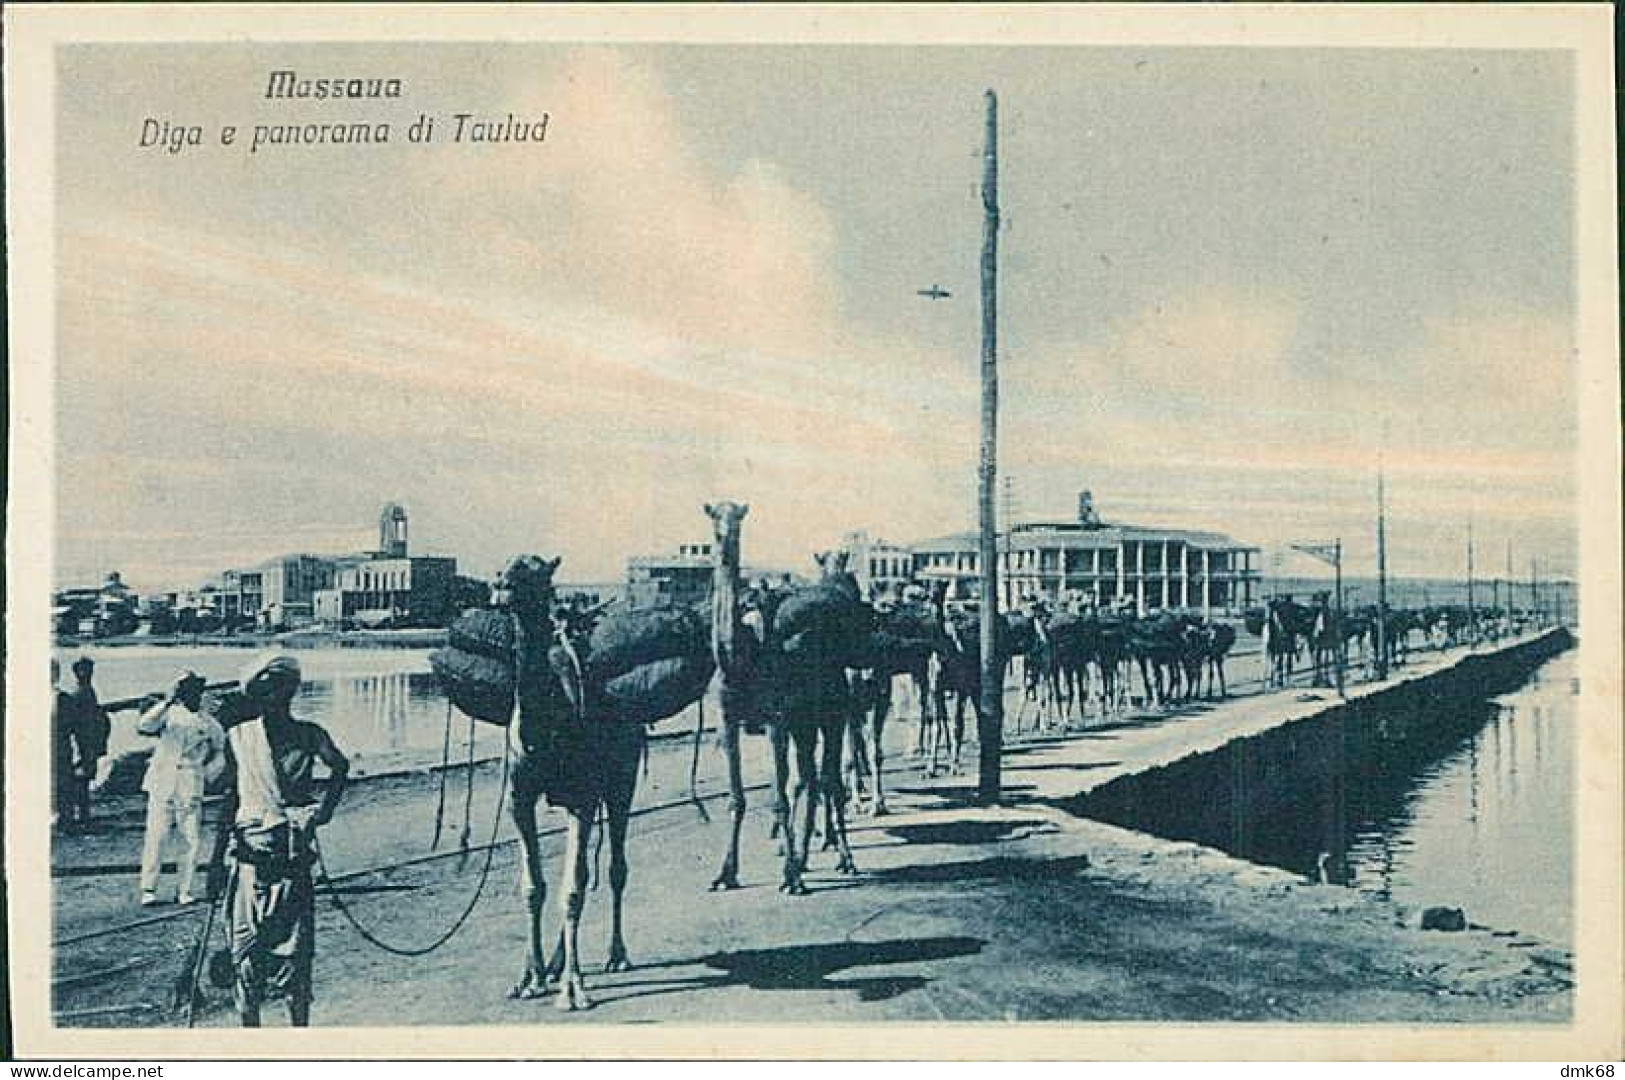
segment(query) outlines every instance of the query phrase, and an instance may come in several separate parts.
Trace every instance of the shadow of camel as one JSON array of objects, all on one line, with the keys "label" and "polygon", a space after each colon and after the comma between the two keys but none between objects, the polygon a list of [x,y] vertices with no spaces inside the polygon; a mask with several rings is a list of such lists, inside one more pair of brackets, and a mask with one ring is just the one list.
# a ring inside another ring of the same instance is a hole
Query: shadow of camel
[{"label": "shadow of camel", "polygon": [[1023,858],[997,856],[971,861],[901,866],[872,872],[870,876],[876,880],[893,883],[935,883],[976,880],[1061,880],[1070,878],[1090,867],[1090,861],[1085,854],[1076,856]]},{"label": "shadow of camel", "polygon": [[1057,831],[1054,825],[1041,818],[1011,820],[931,822],[889,826],[884,831],[909,844],[924,844],[982,845],[1008,839],[1018,832],[1025,836],[1035,829],[1052,832]]},{"label": "shadow of camel", "polygon": [[[946,805],[958,807],[971,807],[979,805],[980,792],[974,784],[938,784],[923,783],[914,785],[892,785],[888,790],[894,794],[903,795],[918,795],[934,797]],[[1009,799],[1032,793],[1037,789],[1032,784],[1004,784],[1002,790],[1003,797]]]},{"label": "shadow of camel", "polygon": [[[926,985],[932,980],[922,975],[905,975],[832,978],[835,974],[851,968],[936,961],[979,954],[986,943],[984,939],[966,936],[907,938],[872,942],[848,941],[721,952],[693,959],[666,961],[640,966],[639,971],[702,965],[722,973],[714,976],[623,981],[603,986],[605,1003],[666,994],[740,986],[763,991],[852,991],[862,1001],[883,1001]],[[632,993],[620,994],[616,990],[641,987]]]}]

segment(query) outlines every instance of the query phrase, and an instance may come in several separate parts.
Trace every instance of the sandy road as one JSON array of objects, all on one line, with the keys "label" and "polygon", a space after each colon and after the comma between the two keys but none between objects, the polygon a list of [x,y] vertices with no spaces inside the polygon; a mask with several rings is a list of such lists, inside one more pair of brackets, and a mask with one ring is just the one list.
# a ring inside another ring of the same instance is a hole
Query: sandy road
[{"label": "sandy road", "polygon": [[[765,793],[756,791],[745,834],[743,889],[726,895],[706,892],[726,835],[721,801],[705,825],[687,799],[688,743],[661,739],[652,750],[632,832],[628,935],[636,970],[588,978],[599,1007],[585,1013],[559,1014],[549,1001],[509,1001],[504,994],[519,972],[524,937],[512,844],[495,849],[490,881],[462,934],[425,959],[393,957],[366,944],[325,901],[319,915],[317,1023],[355,1025],[490,1023],[1074,1019],[1195,1020],[1552,1021],[1571,1009],[1571,963],[1563,954],[1483,933],[1440,935],[1397,926],[1397,912],[1345,890],[1315,886],[1208,851],[1070,818],[1039,798],[996,812],[968,807],[969,780],[923,784],[902,770],[891,781],[892,817],[855,822],[859,877],[836,876],[829,854],[815,856],[809,898],[781,897]],[[174,1024],[166,999],[198,923],[189,915],[60,947],[55,998],[63,1024]],[[419,773],[358,784],[322,840],[335,876],[426,856],[441,792],[435,776]],[[345,879],[345,902],[382,937],[406,947],[441,934],[471,897],[484,857],[438,859]],[[60,940],[135,918],[132,865],[140,827],[131,810],[100,835],[73,839],[59,851],[56,937]],[[484,765],[468,797],[461,772],[450,777],[441,850],[456,849],[467,803],[473,844],[512,837],[512,825],[495,815],[498,768]],[[1081,763],[1123,757],[1116,740],[1147,737],[1144,724],[1091,733],[1073,745]],[[582,936],[587,962],[600,965],[607,949],[607,886],[591,896]],[[901,764],[915,734],[912,723],[900,723],[887,736],[892,759]],[[719,755],[707,749],[700,791],[714,800],[720,790]],[[748,740],[747,776],[767,777],[764,740]],[[216,992],[201,1022],[230,1023],[228,1003]],[[547,839],[550,873],[557,877],[557,834]]]}]

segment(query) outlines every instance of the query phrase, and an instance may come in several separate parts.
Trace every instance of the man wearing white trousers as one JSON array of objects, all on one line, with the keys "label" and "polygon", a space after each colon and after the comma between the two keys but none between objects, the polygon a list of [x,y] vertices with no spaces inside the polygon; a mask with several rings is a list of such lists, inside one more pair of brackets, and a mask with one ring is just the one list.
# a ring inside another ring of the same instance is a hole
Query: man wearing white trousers
[{"label": "man wearing white trousers", "polygon": [[157,737],[157,744],[150,758],[143,785],[148,797],[146,828],[140,875],[141,902],[144,907],[158,903],[157,890],[164,844],[172,833],[179,833],[182,848],[178,858],[178,904],[185,905],[193,903],[192,886],[201,846],[202,804],[205,787],[225,766],[225,734],[217,722],[200,711],[205,683],[203,677],[189,671],[178,680],[168,696],[144,712],[137,725],[139,734]]}]

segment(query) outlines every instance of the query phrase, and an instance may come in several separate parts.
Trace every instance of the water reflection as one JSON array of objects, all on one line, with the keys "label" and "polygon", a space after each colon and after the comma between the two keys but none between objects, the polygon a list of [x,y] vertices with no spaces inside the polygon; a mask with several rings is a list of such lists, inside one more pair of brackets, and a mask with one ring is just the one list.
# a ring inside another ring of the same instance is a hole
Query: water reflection
[{"label": "water reflection", "polygon": [[1175,839],[1190,840],[1301,874],[1367,890],[1411,907],[1445,905],[1464,908],[1471,920],[1568,944],[1571,932],[1575,690],[1573,653],[1549,661],[1527,684],[1495,699],[1428,690],[1396,695],[1382,706],[1352,707],[1313,722],[1302,722],[1099,789],[1073,806],[1078,813]]},{"label": "water reflection", "polygon": [[[318,649],[297,651],[305,678],[294,709],[296,717],[322,724],[363,773],[384,768],[424,765],[441,760],[447,736],[447,704],[430,669],[427,650]],[[193,668],[213,682],[236,678],[258,654],[248,650],[196,648],[128,647],[90,650],[97,662],[96,683],[101,700],[108,701],[164,690],[180,671]],[[115,756],[151,747],[134,732],[135,711],[115,714],[110,749]],[[475,731],[475,753],[483,756],[501,751],[500,730],[481,723]],[[467,756],[470,722],[458,712],[451,717],[451,754]],[[76,653],[63,654],[64,668]]]}]

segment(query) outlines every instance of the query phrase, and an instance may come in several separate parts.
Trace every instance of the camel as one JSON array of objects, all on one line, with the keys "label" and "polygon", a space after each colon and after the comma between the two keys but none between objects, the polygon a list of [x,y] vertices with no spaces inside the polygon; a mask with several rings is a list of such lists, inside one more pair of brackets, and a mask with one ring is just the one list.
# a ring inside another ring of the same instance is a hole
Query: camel
[{"label": "camel", "polygon": [[[947,749],[949,773],[960,773],[964,734],[965,709],[968,703],[979,725],[981,717],[981,656],[978,607],[974,604],[949,614],[938,599],[944,631],[939,648],[939,670],[934,690],[936,723],[925,769],[926,776],[937,776],[939,750]],[[999,663],[999,684],[1002,692],[1005,672],[1017,649],[1029,647],[1034,635],[1024,631],[1020,637],[1008,617],[1000,612],[995,624],[995,648]],[[949,723],[947,701],[950,694],[954,701],[953,720]]]},{"label": "camel", "polygon": [[1342,644],[1342,628],[1338,625],[1339,617],[1330,604],[1328,593],[1322,592],[1316,594],[1314,606],[1311,610],[1311,629],[1308,636],[1313,659],[1314,686],[1329,686],[1334,668],[1339,661],[1339,649]]},{"label": "camel", "polygon": [[1267,685],[1271,687],[1283,687],[1290,681],[1302,642],[1312,634],[1314,623],[1313,611],[1296,603],[1290,595],[1268,600],[1264,624],[1264,647],[1269,665]]},{"label": "camel", "polygon": [[849,733],[855,792],[868,780],[870,813],[878,817],[887,813],[883,782],[885,724],[891,712],[893,680],[900,675],[910,678],[916,699],[922,703],[922,727],[930,689],[930,664],[941,632],[929,607],[919,603],[905,602],[875,611],[875,624],[866,664],[847,673],[853,700],[853,721]]},{"label": "camel", "polygon": [[[496,601],[507,613],[507,637],[512,693],[507,719],[507,795],[522,847],[521,884],[528,914],[524,970],[509,996],[528,999],[545,995],[558,978],[557,1008],[565,1011],[592,1007],[581,970],[578,935],[586,894],[592,833],[599,808],[605,810],[610,851],[612,921],[607,972],[631,968],[623,927],[624,895],[630,874],[625,841],[646,739],[645,724],[672,715],[700,696],[712,672],[698,620],[683,634],[679,614],[631,612],[601,619],[596,626],[555,624],[553,574],[561,560],[522,556],[513,560],[498,579]],[[568,814],[561,931],[550,963],[543,956],[542,917],[546,896],[536,810],[542,797]],[[431,658],[444,679],[455,673],[456,626],[451,648]],[[488,697],[483,706],[469,706],[478,718],[501,722]],[[453,679],[447,694],[459,702]]]},{"label": "camel", "polygon": [[761,733],[764,723],[755,681],[768,630],[759,611],[741,612],[740,527],[750,507],[725,501],[703,507],[713,524],[715,560],[712,593],[712,650],[718,674],[722,746],[726,757],[730,797],[731,829],[723,864],[711,885],[712,890],[738,889],[739,839],[747,805],[742,774],[740,740],[743,732]]},{"label": "camel", "polygon": [[[841,774],[844,733],[853,708],[846,670],[867,666],[867,639],[872,630],[870,609],[860,601],[856,580],[845,570],[845,557],[819,556],[825,577],[816,587],[785,593],[766,589],[746,598],[741,594],[739,568],[740,525],[749,506],[723,502],[705,505],[716,535],[712,606],[712,647],[721,681],[724,750],[727,757],[732,821],[723,864],[711,886],[713,890],[738,888],[739,838],[746,809],[738,739],[742,732],[766,729],[774,755],[775,831],[782,839],[784,863],[780,891],[805,896],[804,870],[820,797],[830,801],[840,872],[856,872],[845,830],[844,787]],[[797,831],[794,810],[804,798],[803,827]],[[795,788],[789,783],[792,763],[795,768]]]},{"label": "camel", "polygon": [[1224,670],[1224,662],[1237,638],[1237,632],[1233,626],[1223,623],[1212,622],[1202,628],[1202,655],[1207,678],[1206,696],[1213,697],[1213,683],[1216,677],[1219,687],[1219,696],[1223,698],[1228,696]]},{"label": "camel", "polygon": [[[769,698],[769,732],[775,759],[776,816],[784,843],[784,867],[781,891],[804,896],[811,835],[821,800],[830,818],[826,846],[838,850],[837,872],[852,874],[857,870],[847,837],[842,762],[844,739],[854,707],[846,672],[870,666],[873,634],[873,611],[861,602],[856,578],[846,569],[848,554],[839,552],[816,556],[823,575],[818,585],[786,595],[775,608],[771,622],[769,661],[763,668]],[[793,791],[787,792],[789,753],[793,749],[796,780]],[[797,833],[795,808],[802,806],[801,830]]]}]

